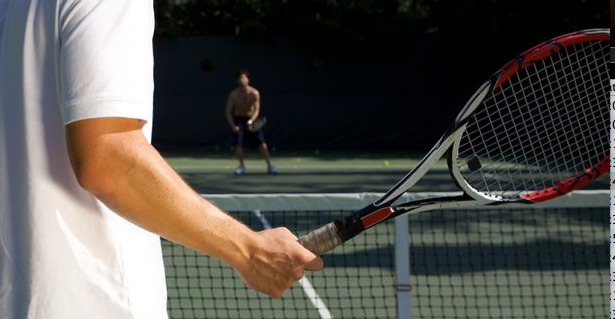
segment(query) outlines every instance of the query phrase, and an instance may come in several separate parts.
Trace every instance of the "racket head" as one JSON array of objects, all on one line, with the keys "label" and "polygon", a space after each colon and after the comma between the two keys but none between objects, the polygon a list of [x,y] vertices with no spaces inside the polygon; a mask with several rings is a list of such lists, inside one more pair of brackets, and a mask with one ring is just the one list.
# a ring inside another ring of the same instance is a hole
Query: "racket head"
[{"label": "racket head", "polygon": [[[399,215],[449,207],[483,205],[496,202],[521,202],[530,203],[550,199],[583,186],[606,171],[609,156],[608,67],[610,56],[610,31],[606,28],[571,33],[545,42],[527,51],[503,67],[473,95],[449,130],[414,168],[380,199],[358,211],[301,237],[298,241],[318,255],[330,250],[368,228]],[[394,202],[418,181],[433,164],[446,153],[452,177],[466,194],[443,198],[433,198],[392,206]],[[541,63],[546,71],[550,65],[556,74],[559,74],[552,59],[556,56],[565,57],[569,63],[566,71],[562,64],[561,76],[533,71]],[[569,94],[563,109],[570,112],[547,112],[554,106],[560,106],[557,99],[564,96],[562,87],[577,90],[573,97]],[[490,139],[500,141],[496,147],[489,143]],[[524,88],[533,89],[530,95]]]},{"label": "racket head", "polygon": [[265,125],[267,121],[266,117],[259,117],[250,125],[249,130],[252,132],[257,132],[261,130]]},{"label": "racket head", "polygon": [[455,181],[467,194],[476,199],[504,202],[537,202],[554,198],[584,186],[605,172],[609,164],[609,119],[608,100],[610,48],[610,31],[606,29],[593,29],[567,34],[542,43],[527,51],[508,63],[483,84],[466,105],[455,121],[452,146],[448,156],[449,167]]}]

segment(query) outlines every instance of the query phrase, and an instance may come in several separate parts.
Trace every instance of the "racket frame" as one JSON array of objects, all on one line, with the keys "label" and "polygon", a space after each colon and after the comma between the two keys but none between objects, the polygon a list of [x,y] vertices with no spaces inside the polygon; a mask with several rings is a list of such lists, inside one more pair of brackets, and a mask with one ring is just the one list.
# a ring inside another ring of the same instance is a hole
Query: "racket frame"
[{"label": "racket frame", "polygon": [[[535,61],[544,59],[559,50],[576,43],[590,40],[610,40],[610,31],[606,29],[591,29],[566,34],[544,42],[526,51],[506,64],[487,81],[483,83],[468,101],[450,128],[419,163],[394,186],[379,199],[352,214],[323,226],[299,238],[299,242],[313,252],[319,255],[336,247],[367,229],[386,220],[405,214],[416,213],[445,208],[470,207],[517,202],[527,204],[553,198],[578,188],[592,181],[609,168],[609,157],[594,166],[551,187],[547,196],[540,195],[541,190],[514,197],[495,196],[478,191],[465,180],[458,165],[459,146],[470,116],[488,95],[518,71],[529,66]],[[441,157],[447,155],[447,164],[453,180],[462,191],[461,195],[457,196],[433,198],[409,202],[394,206],[393,203],[420,180]],[[557,186],[566,183],[570,184],[562,191]]]}]

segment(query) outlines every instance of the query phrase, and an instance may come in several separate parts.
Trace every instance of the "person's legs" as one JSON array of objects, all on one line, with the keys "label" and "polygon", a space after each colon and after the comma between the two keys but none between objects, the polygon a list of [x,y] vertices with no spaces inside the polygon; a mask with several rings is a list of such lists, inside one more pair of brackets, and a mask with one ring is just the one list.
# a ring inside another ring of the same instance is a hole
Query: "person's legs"
[{"label": "person's legs", "polygon": [[271,174],[276,174],[278,173],[276,168],[271,164],[271,159],[267,144],[263,142],[259,144],[259,149],[261,154],[266,162],[268,169],[268,173]]},{"label": "person's legs", "polygon": [[267,166],[270,167],[271,167],[271,160],[267,145],[266,143],[262,143],[260,144],[259,145],[259,149],[261,154],[266,162]]},{"label": "person's legs", "polygon": [[262,130],[255,132],[245,131],[245,138],[245,142],[250,145],[258,145],[261,154],[265,161],[267,165],[267,174],[276,174],[278,173],[277,169],[273,166],[271,162],[271,158],[266,141],[263,134]]},{"label": "person's legs", "polygon": [[239,166],[235,169],[235,174],[240,175],[241,175],[245,174],[244,155],[244,133],[243,129],[240,128],[239,132],[238,132],[234,134],[235,142],[235,155],[237,159],[239,162]]},{"label": "person's legs", "polygon": [[240,166],[244,166],[244,150],[242,146],[240,145],[236,145],[235,148],[235,154]]},{"label": "person's legs", "polygon": [[244,157],[244,151],[242,146],[240,145],[236,145],[235,148],[235,155],[239,162],[239,166],[235,169],[235,174],[240,175],[241,175],[245,174]]}]

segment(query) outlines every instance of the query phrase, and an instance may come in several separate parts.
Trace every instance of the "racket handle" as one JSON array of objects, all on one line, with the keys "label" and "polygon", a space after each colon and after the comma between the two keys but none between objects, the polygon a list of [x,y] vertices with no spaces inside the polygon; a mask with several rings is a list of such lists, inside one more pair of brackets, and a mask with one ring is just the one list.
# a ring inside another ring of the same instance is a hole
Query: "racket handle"
[{"label": "racket handle", "polygon": [[307,249],[319,256],[332,249],[342,244],[343,242],[337,232],[337,228],[333,221],[300,237],[298,241]]}]

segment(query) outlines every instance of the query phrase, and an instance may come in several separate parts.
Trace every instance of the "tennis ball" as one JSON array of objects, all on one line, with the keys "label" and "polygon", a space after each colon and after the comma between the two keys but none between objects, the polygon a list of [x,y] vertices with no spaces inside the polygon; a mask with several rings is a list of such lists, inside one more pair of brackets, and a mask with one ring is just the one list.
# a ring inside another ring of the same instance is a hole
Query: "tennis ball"
[{"label": "tennis ball", "polygon": [[385,167],[389,167],[390,165],[389,161],[384,161],[383,164]]}]

